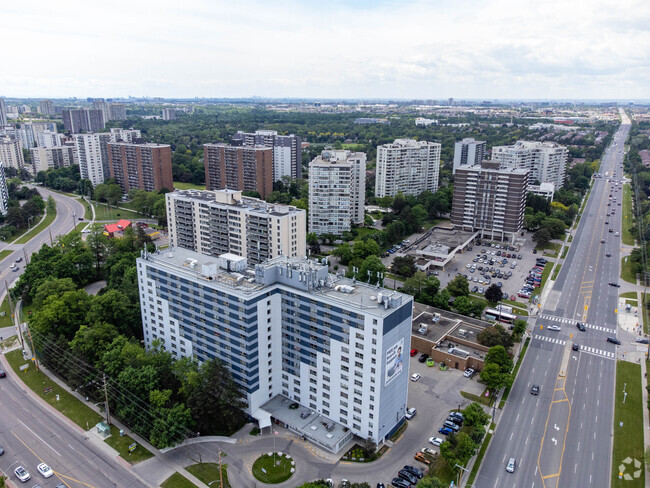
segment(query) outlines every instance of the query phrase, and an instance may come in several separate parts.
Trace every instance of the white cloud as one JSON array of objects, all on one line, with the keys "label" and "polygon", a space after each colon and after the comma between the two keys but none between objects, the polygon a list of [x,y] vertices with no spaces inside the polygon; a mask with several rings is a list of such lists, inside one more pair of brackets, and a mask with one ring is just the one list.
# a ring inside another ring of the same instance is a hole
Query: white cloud
[{"label": "white cloud", "polygon": [[4,60],[0,78],[0,90],[4,96],[125,96],[129,95],[230,97],[251,95],[297,97],[506,98],[648,98],[650,39],[650,7],[638,0],[545,1],[537,2],[520,0],[376,2],[367,0],[323,2],[242,0],[236,2],[188,0],[181,2],[171,0],[55,3],[36,0],[27,7],[3,7]]}]

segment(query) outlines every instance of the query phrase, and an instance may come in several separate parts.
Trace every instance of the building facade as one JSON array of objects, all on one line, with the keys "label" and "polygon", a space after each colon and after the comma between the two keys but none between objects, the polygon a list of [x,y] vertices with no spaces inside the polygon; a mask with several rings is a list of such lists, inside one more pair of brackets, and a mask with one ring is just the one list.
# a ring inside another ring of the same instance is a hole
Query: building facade
[{"label": "building facade", "polygon": [[265,146],[235,146],[219,143],[213,144],[204,144],[204,160],[207,190],[214,190],[227,189],[245,191],[256,191],[263,198],[273,191],[273,148]]},{"label": "building facade", "polygon": [[110,104],[103,99],[95,99],[93,102],[93,108],[102,112],[104,123],[108,122],[110,119]]},{"label": "building facade", "polygon": [[62,111],[62,116],[65,130],[73,134],[77,134],[85,132],[95,132],[105,128],[105,124],[103,112],[102,110],[94,109],[66,109]]},{"label": "building facade", "polygon": [[34,141],[32,137],[30,132],[23,127],[17,128],[8,126],[4,128],[5,129],[0,128],[0,138],[7,136],[11,139],[20,141],[21,145],[23,149],[31,149],[34,145]]},{"label": "building facade", "polygon": [[39,104],[41,114],[47,116],[54,116],[55,114],[55,110],[54,105],[52,100],[42,100]]},{"label": "building facade", "polygon": [[478,141],[472,138],[464,138],[463,140],[455,143],[453,167],[453,175],[459,167],[466,166],[480,165],[485,158],[486,160],[487,149],[487,145],[486,141]]},{"label": "building facade", "polygon": [[380,444],[404,421],[409,381],[409,365],[406,353],[410,340],[413,300],[410,296],[328,274],[327,267],[315,261],[278,257],[249,269],[244,258],[226,254],[217,258],[181,249],[170,252],[143,255],[137,262],[141,309],[145,344],[149,348],[156,339],[176,357],[193,357],[201,362],[218,357],[229,370],[247,401],[247,412],[257,420],[262,428],[271,426],[273,419],[281,419],[282,414],[270,408],[276,402],[285,405],[285,414],[290,415],[289,404],[296,402],[317,421],[304,420],[302,428],[284,418],[283,423],[326,449],[337,452],[355,435]]},{"label": "building facade", "polygon": [[133,143],[138,142],[138,139],[141,139],[141,131],[134,129],[111,128],[110,132],[111,138],[111,142],[118,142],[122,141],[124,142]]},{"label": "building facade", "polygon": [[302,156],[301,149],[302,139],[295,135],[278,135],[277,131],[267,130],[259,130],[254,133],[245,133],[240,131],[233,135],[231,140],[232,146],[267,146],[273,148],[273,181],[281,180],[284,176],[288,176],[294,179],[298,179],[302,177]]},{"label": "building facade", "polygon": [[162,110],[162,116],[163,120],[175,120],[176,118],[176,110],[171,108],[166,108]]},{"label": "building facade", "polygon": [[474,231],[480,231],[482,237],[488,236],[494,239],[501,239],[512,238],[522,229],[523,225],[529,174],[528,170],[522,169],[502,169],[498,162],[484,161],[481,166],[459,167],[455,176],[451,220],[453,225],[463,230]]},{"label": "building facade", "polygon": [[8,189],[4,169],[4,164],[0,160],[0,213],[6,216],[8,212],[8,202],[9,200]]},{"label": "building facade", "polygon": [[63,135],[56,132],[46,131],[41,132],[36,132],[36,145],[40,148],[44,148],[57,147],[63,145]]},{"label": "building facade", "polygon": [[7,107],[6,107],[4,98],[0,98],[0,128],[1,128],[7,125]]},{"label": "building facade", "polygon": [[34,175],[40,171],[46,171],[49,169],[55,169],[63,167],[67,167],[77,163],[76,157],[76,153],[74,145],[67,145],[49,147],[36,147],[31,149],[30,151],[34,168]]},{"label": "building facade", "polygon": [[118,103],[111,103],[109,107],[110,115],[110,120],[117,121],[126,120],[126,108],[124,104]]},{"label": "building facade", "polygon": [[293,206],[274,204],[270,204],[259,199],[242,196],[241,191],[233,190],[203,191],[195,190],[185,190],[166,194],[167,215],[170,243],[175,246],[214,256],[229,253],[247,258],[249,263],[254,264],[279,256],[302,257],[306,256],[306,212]]},{"label": "building facade", "polygon": [[6,136],[0,140],[0,161],[4,164],[4,168],[11,167],[19,170],[24,168],[24,158],[22,150],[22,145],[20,140],[14,139],[8,136]]},{"label": "building facade", "polygon": [[325,150],[309,164],[309,232],[320,235],[329,233],[339,235],[351,229],[351,223],[363,224],[364,218],[366,153],[357,152],[353,153],[346,150]]},{"label": "building facade", "polygon": [[377,149],[377,157],[375,191],[375,196],[379,197],[390,196],[395,196],[400,192],[406,195],[416,196],[426,190],[433,192],[437,191],[438,187],[441,148],[441,144],[424,141],[417,141],[413,139],[397,139],[391,144],[380,145]]},{"label": "building facade", "polygon": [[94,186],[103,183],[110,175],[110,171],[108,155],[108,145],[111,137],[109,133],[89,133],[85,134],[76,134],[74,137],[78,163],[80,167],[80,174],[82,179],[89,179]]},{"label": "building facade", "polygon": [[498,161],[501,168],[516,168],[530,170],[529,184],[550,183],[554,184],[556,190],[562,188],[564,184],[568,154],[568,148],[553,142],[541,142],[519,141],[511,146],[495,146],[492,150],[492,161]]},{"label": "building facade", "polygon": [[139,189],[147,191],[158,191],[164,188],[173,191],[173,180],[171,158],[171,146],[162,144],[144,143],[108,142],[108,158],[110,175],[122,189],[124,193],[128,193],[130,189]]}]

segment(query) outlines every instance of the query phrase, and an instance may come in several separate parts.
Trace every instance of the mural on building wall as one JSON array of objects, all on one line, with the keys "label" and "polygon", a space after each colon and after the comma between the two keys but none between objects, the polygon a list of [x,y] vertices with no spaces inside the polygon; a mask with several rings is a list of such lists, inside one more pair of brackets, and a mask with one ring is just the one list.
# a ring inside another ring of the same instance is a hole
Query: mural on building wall
[{"label": "mural on building wall", "polygon": [[386,355],[385,374],[385,386],[388,386],[396,377],[400,375],[403,369],[404,339],[400,339],[397,343],[387,349]]}]

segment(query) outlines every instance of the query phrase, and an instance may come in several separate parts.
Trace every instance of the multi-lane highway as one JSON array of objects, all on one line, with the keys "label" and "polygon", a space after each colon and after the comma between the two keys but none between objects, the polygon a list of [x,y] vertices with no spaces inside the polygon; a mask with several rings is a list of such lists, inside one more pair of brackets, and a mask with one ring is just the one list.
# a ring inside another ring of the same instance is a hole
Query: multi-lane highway
[{"label": "multi-lane highway", "polygon": [[[511,487],[544,488],[609,485],[611,465],[613,409],[615,378],[616,345],[606,342],[607,337],[618,337],[624,344],[634,342],[632,335],[617,334],[616,315],[618,288],[610,285],[619,281],[622,186],[614,185],[614,180],[622,180],[623,146],[629,132],[629,119],[623,114],[623,122],[603,158],[599,177],[595,178],[592,189],[568,254],[556,281],[538,313],[532,320],[532,339],[498,426],[475,482],[476,487]],[[517,459],[517,467],[514,473],[506,473],[505,466],[510,457]],[[531,395],[531,387],[535,384],[540,386],[540,395]],[[576,326],[577,321],[585,324],[587,330],[582,332]],[[560,326],[560,331],[548,330],[549,325]],[[572,350],[573,343],[579,344],[579,351]]]},{"label": "multi-lane highway", "polygon": [[[0,469],[17,485],[13,470],[20,465],[24,466],[31,475],[30,487],[38,484],[44,488],[53,487],[62,482],[69,487],[93,487],[97,488],[132,487],[146,487],[130,471],[119,465],[117,461],[89,440],[86,434],[70,427],[27,393],[14,380],[10,374],[6,378],[0,379],[0,444],[5,452],[0,458]],[[42,462],[48,464],[56,474],[52,477],[46,480],[35,469]]]}]

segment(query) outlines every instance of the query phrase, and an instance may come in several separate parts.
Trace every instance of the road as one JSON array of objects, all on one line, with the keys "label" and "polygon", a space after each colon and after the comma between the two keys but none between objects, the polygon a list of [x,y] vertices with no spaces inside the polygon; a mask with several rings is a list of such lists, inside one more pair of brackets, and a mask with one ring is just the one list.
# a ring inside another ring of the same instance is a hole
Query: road
[{"label": "road", "polygon": [[[79,222],[78,218],[84,216],[85,209],[78,200],[59,194],[42,187],[37,188],[44,200],[51,196],[56,201],[57,215],[49,228],[40,233],[25,244],[0,243],[0,251],[7,249],[15,251],[9,256],[0,262],[0,282],[4,282],[10,287],[23,271],[25,263],[25,257],[29,258],[33,252],[37,252],[45,243],[50,243],[50,236],[55,240],[57,236],[69,233]],[[18,263],[19,271],[13,273],[9,266],[19,257],[23,257],[23,261]],[[6,290],[5,283],[1,283],[0,298],[4,297]]]},{"label": "road", "polygon": [[[609,178],[622,179],[622,149],[630,128],[629,121],[621,125],[605,154],[601,166],[602,178],[596,178],[569,252],[555,283],[538,315],[533,317],[532,340],[474,485],[482,487],[513,487],[544,488],[609,485],[611,467],[613,409],[615,378],[616,345],[605,342],[607,337],[617,335],[616,316],[618,289],[608,284],[619,280],[620,252],[621,242],[614,232],[621,232],[622,188],[614,190]],[[517,460],[517,469],[512,474],[505,471],[506,462],[512,457]],[[622,332],[619,337],[623,344],[634,343],[634,336]],[[529,393],[533,384],[541,385],[538,397]],[[576,327],[576,321],[583,322],[588,330],[580,332]],[[580,346],[579,352],[570,350],[574,341]],[[561,326],[561,331],[547,330],[550,325]]]},{"label": "road", "polygon": [[[23,465],[32,476],[28,486],[39,484],[44,488],[53,487],[58,483],[65,482],[69,488],[84,487],[106,488],[123,487],[142,487],[146,486],[110,456],[88,440],[86,434],[72,429],[39,402],[35,402],[8,374],[6,378],[0,379],[0,444],[6,452],[0,458],[0,469],[18,486],[17,480],[12,471],[19,465]],[[41,462],[48,464],[56,475],[46,480],[37,472],[36,467]]]}]

